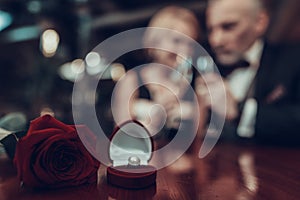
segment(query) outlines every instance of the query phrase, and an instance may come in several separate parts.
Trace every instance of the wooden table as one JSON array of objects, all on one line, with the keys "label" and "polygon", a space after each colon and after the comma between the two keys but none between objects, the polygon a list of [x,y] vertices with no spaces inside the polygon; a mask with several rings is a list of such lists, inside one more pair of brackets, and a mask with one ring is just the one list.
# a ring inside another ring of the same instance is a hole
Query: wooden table
[{"label": "wooden table", "polygon": [[287,199],[300,199],[300,148],[284,147],[258,146],[246,144],[240,144],[225,143],[217,145],[209,155],[203,159],[199,159],[197,155],[197,150],[191,151],[183,156],[169,167],[159,170],[157,176],[157,182],[155,186],[140,190],[128,190],[115,187],[107,184],[105,173],[107,169],[102,165],[99,170],[99,179],[98,184],[58,190],[48,190],[36,191],[27,189],[20,187],[13,164],[8,158],[3,155],[0,156],[0,200],[46,200],[50,199],[61,200],[120,199],[140,199],[144,200],[149,199],[172,199],[176,200],[191,199],[221,199],[219,200],[234,199],[276,199],[280,200]]}]

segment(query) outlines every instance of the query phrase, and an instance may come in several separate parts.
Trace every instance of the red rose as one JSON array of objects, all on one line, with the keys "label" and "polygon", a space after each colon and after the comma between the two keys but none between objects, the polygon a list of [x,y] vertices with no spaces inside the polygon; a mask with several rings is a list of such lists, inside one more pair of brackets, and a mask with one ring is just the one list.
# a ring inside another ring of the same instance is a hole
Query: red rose
[{"label": "red rose", "polygon": [[[14,160],[20,180],[27,186],[45,188],[56,188],[74,186],[89,183],[95,183],[97,179],[97,171],[100,164],[95,158],[93,158],[83,145],[76,131],[75,126],[66,125],[59,121],[49,115],[45,115],[36,119],[31,122],[27,135],[20,139],[16,148],[16,152]],[[89,129],[84,126],[76,126],[78,128],[84,128],[88,135],[91,133]]]}]

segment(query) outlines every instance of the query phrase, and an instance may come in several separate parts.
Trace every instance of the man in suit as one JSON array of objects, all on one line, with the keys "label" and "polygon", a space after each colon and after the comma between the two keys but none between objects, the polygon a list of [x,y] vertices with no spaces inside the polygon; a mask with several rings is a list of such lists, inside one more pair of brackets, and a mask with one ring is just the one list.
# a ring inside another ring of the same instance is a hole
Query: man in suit
[{"label": "man in suit", "polygon": [[[216,74],[204,74],[206,82],[198,81],[198,87],[197,91],[199,96],[200,102],[213,112],[217,113],[221,116],[225,117],[226,121],[222,135],[223,137],[234,134],[235,138],[253,138],[274,143],[279,141],[299,143],[300,133],[300,94],[300,61],[297,55],[300,49],[299,46],[275,45],[270,45],[263,37],[269,22],[269,18],[268,13],[260,0],[209,0],[207,10],[207,19],[208,39],[217,63],[226,68],[237,63],[241,60],[245,60],[250,65],[246,68],[239,68],[234,70],[223,79],[218,79]],[[210,96],[219,96],[215,99],[225,100],[226,113],[218,113],[218,108],[222,103],[212,103]],[[224,83],[226,95],[217,92],[220,90],[215,82],[220,80]],[[203,83],[209,90],[203,90]]]}]

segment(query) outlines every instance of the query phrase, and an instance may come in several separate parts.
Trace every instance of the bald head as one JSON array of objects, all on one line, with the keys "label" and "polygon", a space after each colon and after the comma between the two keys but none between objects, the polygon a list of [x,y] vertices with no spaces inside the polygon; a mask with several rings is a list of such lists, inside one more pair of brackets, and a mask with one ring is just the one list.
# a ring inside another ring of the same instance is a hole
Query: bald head
[{"label": "bald head", "polygon": [[[212,7],[210,6],[216,6],[214,5],[220,6],[220,4],[228,5],[227,6],[228,8],[232,8],[236,9],[235,11],[241,11],[249,13],[247,14],[252,14],[252,16],[256,15],[260,11],[265,9],[263,4],[261,0],[222,0],[209,0],[208,3],[208,8]],[[235,8],[238,8],[238,10],[237,9]]]},{"label": "bald head", "polygon": [[214,51],[219,62],[225,64],[231,64],[242,58],[244,53],[253,45],[255,41],[261,37],[265,33],[268,22],[267,14],[260,0],[209,0],[207,11],[207,25],[209,32],[209,41]]}]

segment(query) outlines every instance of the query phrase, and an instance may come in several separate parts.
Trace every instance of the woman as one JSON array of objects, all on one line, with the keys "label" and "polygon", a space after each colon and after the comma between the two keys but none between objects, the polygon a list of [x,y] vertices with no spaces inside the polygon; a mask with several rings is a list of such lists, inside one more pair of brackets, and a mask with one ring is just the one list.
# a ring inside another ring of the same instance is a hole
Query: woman
[{"label": "woman", "polygon": [[117,112],[114,120],[119,124],[127,120],[136,119],[144,124],[148,129],[152,136],[162,131],[159,130],[177,130],[181,122],[190,120],[194,118],[194,103],[190,103],[195,100],[189,83],[193,80],[192,74],[191,59],[193,55],[195,42],[198,38],[199,32],[199,25],[196,16],[189,10],[181,7],[173,6],[168,6],[159,11],[152,18],[145,32],[144,39],[144,45],[148,56],[152,62],[144,66],[136,68],[128,72],[118,85],[115,91],[116,96],[113,109]]}]

